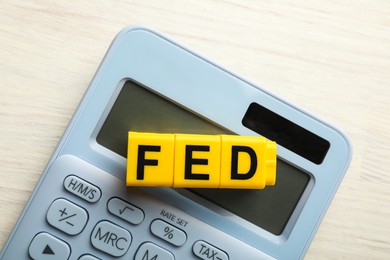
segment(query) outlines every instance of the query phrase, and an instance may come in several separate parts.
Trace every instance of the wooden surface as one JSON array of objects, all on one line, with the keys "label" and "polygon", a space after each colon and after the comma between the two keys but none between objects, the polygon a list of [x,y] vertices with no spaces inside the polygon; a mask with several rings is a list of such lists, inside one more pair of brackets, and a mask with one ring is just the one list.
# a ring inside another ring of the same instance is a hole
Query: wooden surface
[{"label": "wooden surface", "polygon": [[250,1],[231,0],[223,1],[62,1],[10,1],[0,0],[0,248],[2,247],[25,204],[111,41],[118,31],[129,24],[139,24],[157,29],[177,41],[305,109],[342,129],[351,139],[354,149],[352,164],[331,205],[307,254],[305,259],[390,259],[390,46],[390,0],[356,1]]}]

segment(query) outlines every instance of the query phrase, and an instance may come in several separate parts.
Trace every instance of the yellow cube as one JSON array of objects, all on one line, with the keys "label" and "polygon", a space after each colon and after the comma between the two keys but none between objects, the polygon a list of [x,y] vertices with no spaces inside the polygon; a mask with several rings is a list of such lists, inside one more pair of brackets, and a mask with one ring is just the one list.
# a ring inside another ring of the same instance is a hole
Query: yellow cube
[{"label": "yellow cube", "polygon": [[[269,141],[262,137],[223,135],[221,137],[222,142],[221,151],[221,180],[220,186],[224,188],[251,189],[263,189],[266,184],[265,159],[263,154],[267,152],[266,146]],[[276,153],[274,159],[275,161]]]},{"label": "yellow cube", "polygon": [[220,183],[220,136],[216,135],[203,135],[181,134],[175,134],[175,151],[174,180],[173,187],[208,188],[218,188]]},{"label": "yellow cube", "polygon": [[174,146],[175,141],[174,134],[160,134],[148,133],[128,132],[128,146],[127,173],[126,182],[127,186],[173,186]]},{"label": "yellow cube", "polygon": [[267,185],[274,185],[276,176],[276,143],[268,140],[263,137],[223,135],[169,134],[162,134],[129,132],[128,139],[128,152],[126,186],[164,186],[184,188],[225,188],[248,189],[262,189]]}]

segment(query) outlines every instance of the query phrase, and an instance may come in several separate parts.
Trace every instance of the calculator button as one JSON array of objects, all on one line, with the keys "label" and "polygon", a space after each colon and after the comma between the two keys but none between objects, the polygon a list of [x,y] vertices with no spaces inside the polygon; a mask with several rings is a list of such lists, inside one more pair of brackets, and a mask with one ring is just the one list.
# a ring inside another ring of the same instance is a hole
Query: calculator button
[{"label": "calculator button", "polygon": [[85,254],[81,256],[77,259],[80,260],[100,260],[100,259],[92,255],[88,254]]},{"label": "calculator button", "polygon": [[219,249],[204,241],[199,240],[194,243],[193,248],[193,253],[198,257],[201,259],[208,260],[210,259],[227,260],[229,259],[228,255],[223,251]]},{"label": "calculator button", "polygon": [[97,202],[100,198],[101,197],[101,193],[100,189],[96,186],[74,175],[70,175],[65,178],[65,179],[63,183],[65,189],[71,193],[91,203]]},{"label": "calculator button", "polygon": [[33,239],[30,244],[29,249],[29,254],[32,259],[47,260],[64,260],[69,258],[71,251],[69,245],[65,242],[45,232],[37,234]]},{"label": "calculator button", "polygon": [[158,237],[176,246],[180,246],[183,245],[186,241],[187,237],[185,232],[169,224],[164,221],[157,219],[152,222],[150,228],[151,232]]},{"label": "calculator button", "polygon": [[91,234],[91,243],[95,248],[113,256],[118,257],[123,256],[127,251],[132,241],[131,233],[125,229],[107,221],[102,221],[97,223],[93,230]]},{"label": "calculator button", "polygon": [[84,228],[87,222],[88,218],[88,214],[86,210],[67,200],[63,199],[56,199],[50,206],[47,212],[46,218],[49,224],[66,233],[70,235],[76,235],[80,233]]},{"label": "calculator button", "polygon": [[154,259],[163,260],[173,260],[175,259],[172,253],[167,250],[160,247],[150,242],[144,242],[138,249],[135,255],[134,260],[150,260]]},{"label": "calculator button", "polygon": [[127,202],[121,199],[117,198],[111,198],[108,202],[107,207],[109,212],[118,217],[124,220],[136,225],[141,223],[142,222],[144,218],[144,214],[142,210]]}]

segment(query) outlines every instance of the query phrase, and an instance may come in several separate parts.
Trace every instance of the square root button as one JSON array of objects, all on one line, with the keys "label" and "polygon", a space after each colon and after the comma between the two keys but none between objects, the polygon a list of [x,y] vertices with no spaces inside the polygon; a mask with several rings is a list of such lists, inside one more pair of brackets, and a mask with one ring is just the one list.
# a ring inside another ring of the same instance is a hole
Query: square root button
[{"label": "square root button", "polygon": [[114,197],[108,201],[107,206],[109,212],[114,215],[132,224],[137,225],[141,223],[144,219],[144,214],[142,210],[127,202],[121,199]]}]

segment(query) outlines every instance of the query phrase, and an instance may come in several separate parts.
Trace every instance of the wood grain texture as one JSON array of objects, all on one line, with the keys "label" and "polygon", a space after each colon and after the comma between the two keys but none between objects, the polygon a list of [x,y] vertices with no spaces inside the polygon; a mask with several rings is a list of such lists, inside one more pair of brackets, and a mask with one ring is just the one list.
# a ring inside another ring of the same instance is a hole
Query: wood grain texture
[{"label": "wood grain texture", "polygon": [[111,41],[118,31],[127,25],[138,24],[157,29],[175,40],[269,90],[342,129],[351,139],[354,149],[352,164],[324,219],[305,259],[390,259],[390,24],[390,2],[386,0],[358,1],[241,1],[237,0],[193,1],[80,1],[41,1],[0,0],[0,249],[4,243],[22,210]]}]

